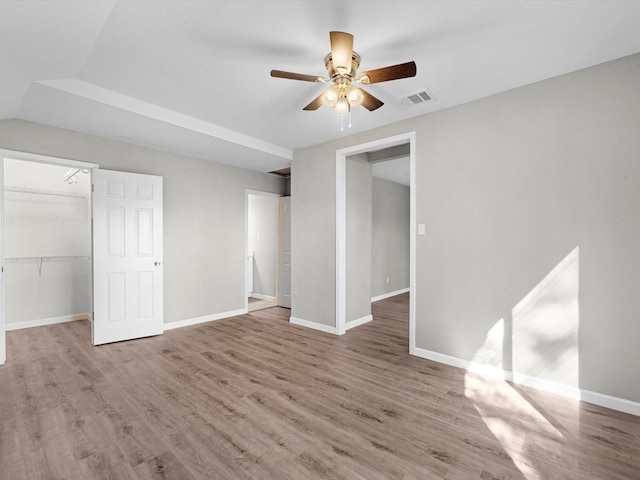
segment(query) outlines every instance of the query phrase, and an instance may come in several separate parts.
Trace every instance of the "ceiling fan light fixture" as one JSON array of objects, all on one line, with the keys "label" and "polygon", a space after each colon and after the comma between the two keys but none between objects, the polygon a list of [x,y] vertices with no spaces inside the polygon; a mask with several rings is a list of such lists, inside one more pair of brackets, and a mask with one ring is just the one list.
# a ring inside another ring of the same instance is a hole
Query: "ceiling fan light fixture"
[{"label": "ceiling fan light fixture", "polygon": [[326,90],[324,94],[322,99],[323,101],[323,105],[327,107],[332,108],[336,105],[339,97],[339,91],[337,85],[333,85]]},{"label": "ceiling fan light fixture", "polygon": [[348,100],[346,96],[341,96],[336,103],[334,108],[336,113],[341,114],[345,114],[350,112],[350,105]]},{"label": "ceiling fan light fixture", "polygon": [[350,106],[353,107],[359,106],[363,103],[364,97],[360,89],[351,85],[347,88],[346,95],[347,99]]}]

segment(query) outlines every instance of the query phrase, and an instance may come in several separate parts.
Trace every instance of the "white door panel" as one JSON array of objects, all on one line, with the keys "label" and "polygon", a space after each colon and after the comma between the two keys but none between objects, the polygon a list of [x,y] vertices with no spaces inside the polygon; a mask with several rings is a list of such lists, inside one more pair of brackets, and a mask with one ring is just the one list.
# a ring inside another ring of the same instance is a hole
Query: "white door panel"
[{"label": "white door panel", "polygon": [[163,333],[163,308],[162,177],[96,169],[93,173],[93,204],[94,314],[92,336],[94,345],[154,335]]},{"label": "white door panel", "polygon": [[291,248],[290,244],[291,232],[291,197],[280,197],[280,231],[279,278],[278,301],[278,305],[287,308],[291,308]]}]

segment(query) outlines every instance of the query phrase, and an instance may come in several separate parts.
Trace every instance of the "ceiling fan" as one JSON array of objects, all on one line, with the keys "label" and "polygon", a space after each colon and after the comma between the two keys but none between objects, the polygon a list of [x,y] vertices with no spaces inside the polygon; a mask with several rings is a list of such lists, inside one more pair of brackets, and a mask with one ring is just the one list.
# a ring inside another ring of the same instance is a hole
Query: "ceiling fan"
[{"label": "ceiling fan", "polygon": [[361,105],[370,111],[375,110],[383,105],[383,102],[361,88],[354,86],[354,84],[371,84],[416,76],[416,65],[414,61],[363,72],[356,76],[361,59],[360,55],[353,50],[353,35],[344,32],[330,31],[331,52],[325,56],[324,62],[328,73],[328,78],[318,76],[294,73],[277,70],[271,70],[271,77],[283,78],[310,82],[331,83],[329,88],[305,106],[303,110],[315,110],[323,105],[334,109],[337,113],[342,114],[350,112],[351,107]]}]

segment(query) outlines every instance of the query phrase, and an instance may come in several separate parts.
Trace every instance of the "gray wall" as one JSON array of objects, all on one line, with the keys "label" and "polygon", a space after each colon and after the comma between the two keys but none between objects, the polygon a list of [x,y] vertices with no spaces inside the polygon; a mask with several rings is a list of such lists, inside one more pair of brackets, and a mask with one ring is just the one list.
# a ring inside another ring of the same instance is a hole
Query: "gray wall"
[{"label": "gray wall", "polygon": [[[409,288],[410,234],[410,191],[409,187],[396,183],[373,177],[372,192],[372,284],[371,296],[375,297],[404,289]],[[388,276],[389,284],[385,283]]]},{"label": "gray wall", "polygon": [[210,162],[183,157],[89,135],[18,120],[0,120],[0,148],[9,149],[96,163],[107,169],[164,176],[164,301],[165,323],[236,310],[244,308],[246,297],[244,278],[246,262],[245,241],[245,189],[284,193],[285,181],[277,177]]},{"label": "gray wall", "polygon": [[248,194],[248,250],[254,252],[253,279],[253,294],[276,297],[276,268],[278,237],[278,197]]},{"label": "gray wall", "polygon": [[345,210],[346,218],[346,260],[345,283],[346,290],[345,307],[345,322],[358,320],[371,314],[372,228],[372,170],[370,162],[354,157],[347,157],[345,166],[346,206]]},{"label": "gray wall", "polygon": [[[295,203],[294,220],[313,214],[315,231],[323,232],[323,242],[307,243],[298,226],[293,228],[294,266],[312,252],[317,265],[334,266],[335,149],[411,131],[416,131],[416,220],[427,225],[427,235],[416,237],[416,347],[466,360],[484,361],[518,373],[570,384],[577,381],[579,388],[640,402],[639,296],[640,188],[640,55],[633,56],[514,90],[488,98],[294,153],[292,187]],[[294,306],[310,320],[332,325],[333,311],[310,308],[309,292],[321,282],[330,293],[335,286],[335,268],[323,268],[308,276],[294,275]],[[295,197],[312,176],[317,187]],[[533,358],[545,359],[538,369]]]},{"label": "gray wall", "polygon": [[336,314],[336,284],[335,245],[336,241],[335,198],[336,169],[335,150],[329,151],[325,145],[294,151],[291,172],[291,283],[292,317],[334,327]]}]

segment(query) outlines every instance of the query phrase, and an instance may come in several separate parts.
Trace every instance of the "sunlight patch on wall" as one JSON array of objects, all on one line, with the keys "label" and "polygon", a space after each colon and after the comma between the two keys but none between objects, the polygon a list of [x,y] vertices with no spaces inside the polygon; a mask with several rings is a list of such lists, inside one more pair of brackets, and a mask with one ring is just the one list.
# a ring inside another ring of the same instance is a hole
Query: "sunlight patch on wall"
[{"label": "sunlight patch on wall", "polygon": [[579,248],[576,247],[533,289],[513,308],[512,314],[513,370],[515,375],[524,375],[572,387],[579,388],[579,355],[578,342],[579,320]]},{"label": "sunlight patch on wall", "polygon": [[503,351],[505,324],[504,319],[500,319],[489,331],[486,336],[483,344],[476,352],[467,370],[495,378],[504,379],[503,364]]}]

